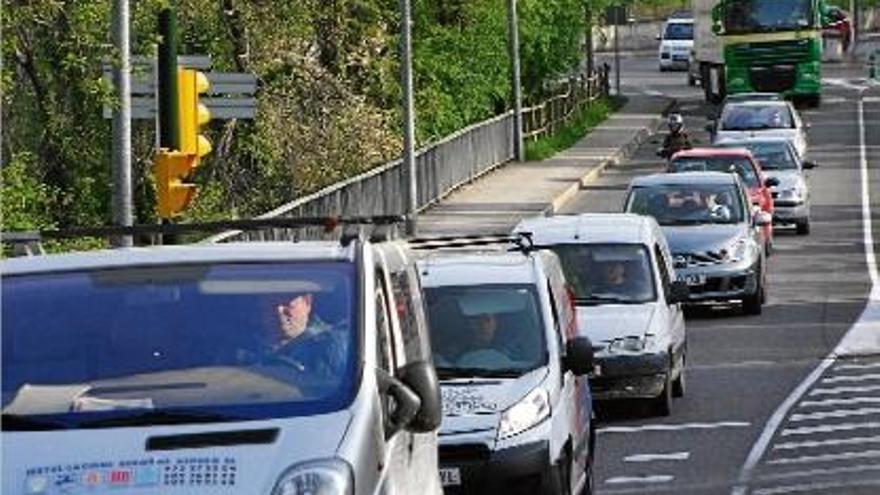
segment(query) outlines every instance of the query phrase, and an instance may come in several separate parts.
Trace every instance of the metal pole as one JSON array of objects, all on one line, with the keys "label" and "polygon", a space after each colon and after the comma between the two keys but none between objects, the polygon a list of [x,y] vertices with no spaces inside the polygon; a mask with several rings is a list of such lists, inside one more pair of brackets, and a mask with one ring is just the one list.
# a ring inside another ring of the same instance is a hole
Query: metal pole
[{"label": "metal pole", "polygon": [[161,38],[158,51],[158,83],[160,146],[167,149],[180,150],[178,104],[177,65],[177,48],[178,40],[175,11],[171,8],[164,8],[159,15],[159,31]]},{"label": "metal pole", "polygon": [[400,0],[401,22],[401,40],[400,45],[401,55],[401,81],[403,93],[404,120],[403,124],[404,138],[403,161],[402,165],[406,171],[407,203],[406,209],[407,215],[406,234],[415,235],[417,230],[416,219],[418,204],[417,173],[414,152],[415,131],[414,124],[415,118],[413,88],[412,61],[411,7],[410,0]]},{"label": "metal pole", "polygon": [[[112,129],[113,136],[112,151],[112,174],[113,186],[112,214],[114,225],[131,226],[133,222],[132,189],[131,156],[131,94],[130,75],[131,71],[129,29],[129,21],[130,13],[128,0],[114,0],[113,8],[112,31],[113,42],[120,56],[113,73],[114,84],[119,98],[119,105],[113,116]],[[131,235],[114,238],[112,243],[118,247],[125,247],[133,244]]]},{"label": "metal pole", "polygon": [[[620,82],[620,62],[619,39],[618,24],[619,23],[615,22],[614,27],[614,41],[615,63],[615,93],[618,97],[621,95]],[[619,11],[617,16],[620,16]],[[616,21],[620,21],[617,18]]]},{"label": "metal pole", "polygon": [[514,105],[514,156],[516,161],[525,161],[525,151],[523,133],[522,100],[521,73],[519,46],[518,22],[517,5],[517,0],[508,0],[508,11],[509,49],[511,61],[511,77]]},{"label": "metal pole", "polygon": [[859,0],[850,0],[851,10],[851,34],[850,47],[851,53],[856,54],[856,50],[858,39],[860,35],[860,21],[861,21],[859,13]]}]

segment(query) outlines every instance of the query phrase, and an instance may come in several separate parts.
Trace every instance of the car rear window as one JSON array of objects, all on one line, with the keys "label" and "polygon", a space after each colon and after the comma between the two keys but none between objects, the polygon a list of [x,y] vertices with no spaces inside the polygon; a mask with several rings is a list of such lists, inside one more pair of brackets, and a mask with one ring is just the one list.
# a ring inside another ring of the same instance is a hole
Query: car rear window
[{"label": "car rear window", "polygon": [[670,172],[715,171],[729,173],[737,173],[748,188],[759,187],[759,180],[753,165],[747,158],[737,157],[720,157],[683,157],[677,158],[670,163]]}]

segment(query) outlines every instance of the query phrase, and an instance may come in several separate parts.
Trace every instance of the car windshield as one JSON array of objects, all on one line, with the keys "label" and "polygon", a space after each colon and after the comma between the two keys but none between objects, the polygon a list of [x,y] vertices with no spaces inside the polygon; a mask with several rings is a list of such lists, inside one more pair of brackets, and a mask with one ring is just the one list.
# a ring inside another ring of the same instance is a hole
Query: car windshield
[{"label": "car windshield", "polygon": [[568,283],[574,293],[577,304],[604,304],[608,303],[639,304],[655,300],[656,296],[653,273],[649,254],[644,246],[636,244],[573,244],[552,246],[553,251],[560,257]]},{"label": "car windshield", "polygon": [[516,377],[546,364],[547,359],[544,332],[537,294],[532,285],[498,285],[456,286],[438,287],[425,289],[435,364],[441,377],[503,376]]},{"label": "car windshield", "polygon": [[743,141],[741,142],[735,142],[723,143],[719,146],[729,147],[748,148],[760,165],[763,170],[798,170],[797,160],[789,144],[785,142],[765,142]]},{"label": "car windshield", "polygon": [[721,129],[731,131],[794,128],[790,113],[786,107],[778,104],[770,105],[750,105],[731,105],[724,109],[721,119]]},{"label": "car windshield", "polygon": [[693,24],[689,23],[679,23],[671,23],[667,24],[663,37],[665,40],[693,40]]},{"label": "car windshield", "polygon": [[722,19],[724,29],[726,34],[739,34],[796,30],[808,28],[812,25],[813,12],[811,0],[734,0],[727,3]]},{"label": "car windshield", "polygon": [[745,216],[741,199],[736,187],[730,184],[677,184],[633,188],[627,202],[627,212],[653,216],[660,225],[731,224],[742,222]]},{"label": "car windshield", "polygon": [[744,182],[746,186],[751,188],[759,186],[759,180],[754,167],[750,161],[746,158],[729,156],[717,156],[715,157],[682,157],[674,159],[670,164],[670,172],[714,171],[719,172],[736,172]]},{"label": "car windshield", "polygon": [[3,277],[2,387],[3,429],[50,429],[263,419],[329,412],[346,406],[353,394],[356,347],[354,312],[355,276],[352,263],[248,264],[170,266]]}]

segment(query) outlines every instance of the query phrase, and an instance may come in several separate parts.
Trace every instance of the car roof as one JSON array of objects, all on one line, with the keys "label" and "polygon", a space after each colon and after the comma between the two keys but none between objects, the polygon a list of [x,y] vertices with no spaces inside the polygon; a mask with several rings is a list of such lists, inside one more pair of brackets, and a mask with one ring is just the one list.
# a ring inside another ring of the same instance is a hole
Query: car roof
[{"label": "car roof", "polygon": [[732,107],[778,107],[789,108],[789,102],[782,100],[753,100],[739,101],[735,100],[726,102],[724,106],[725,109]]},{"label": "car roof", "polygon": [[655,220],[651,217],[628,213],[587,213],[575,215],[561,215],[546,217],[535,217],[521,221],[515,228],[515,232],[531,232],[533,240],[537,245],[592,243],[616,243],[649,245],[655,242],[655,236],[659,231]]},{"label": "car roof", "polygon": [[493,284],[534,284],[537,280],[534,267],[544,254],[537,252],[528,253],[516,252],[435,252],[427,255],[417,261],[423,287],[484,285]]},{"label": "car roof", "polygon": [[753,158],[751,151],[745,148],[739,147],[711,148],[694,148],[687,150],[682,150],[674,154],[670,159],[683,158],[703,158],[720,156],[735,157]]},{"label": "car roof", "polygon": [[254,262],[286,262],[310,260],[354,261],[355,251],[350,247],[343,247],[339,242],[319,241],[292,242],[250,242],[142,247],[88,251],[12,258],[0,261],[3,275],[16,275],[120,268],[136,266],[159,266],[189,264]]},{"label": "car roof", "polygon": [[701,172],[703,171],[673,174],[660,173],[637,177],[631,183],[631,187],[644,187],[649,186],[672,185],[705,184],[733,184],[737,182],[737,178],[736,174],[717,172]]},{"label": "car roof", "polygon": [[725,146],[725,149],[736,149],[736,146],[743,146],[752,143],[775,143],[792,145],[791,138],[780,136],[767,136],[759,135],[757,136],[744,136],[740,137],[734,136],[727,136],[723,137],[713,145],[718,146]]},{"label": "car roof", "polygon": [[740,93],[727,95],[724,100],[727,102],[736,102],[752,100],[759,101],[784,101],[783,97],[777,93],[763,92],[749,92],[745,93]]}]

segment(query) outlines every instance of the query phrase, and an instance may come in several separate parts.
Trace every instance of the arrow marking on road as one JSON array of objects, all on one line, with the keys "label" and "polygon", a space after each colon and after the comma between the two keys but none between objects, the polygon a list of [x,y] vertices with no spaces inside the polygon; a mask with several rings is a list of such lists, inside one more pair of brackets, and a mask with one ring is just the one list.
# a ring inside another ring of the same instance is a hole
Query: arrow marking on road
[{"label": "arrow marking on road", "polygon": [[624,462],[640,463],[658,461],[680,461],[687,460],[690,456],[690,452],[675,452],[673,453],[652,453],[631,455],[624,458]]}]

